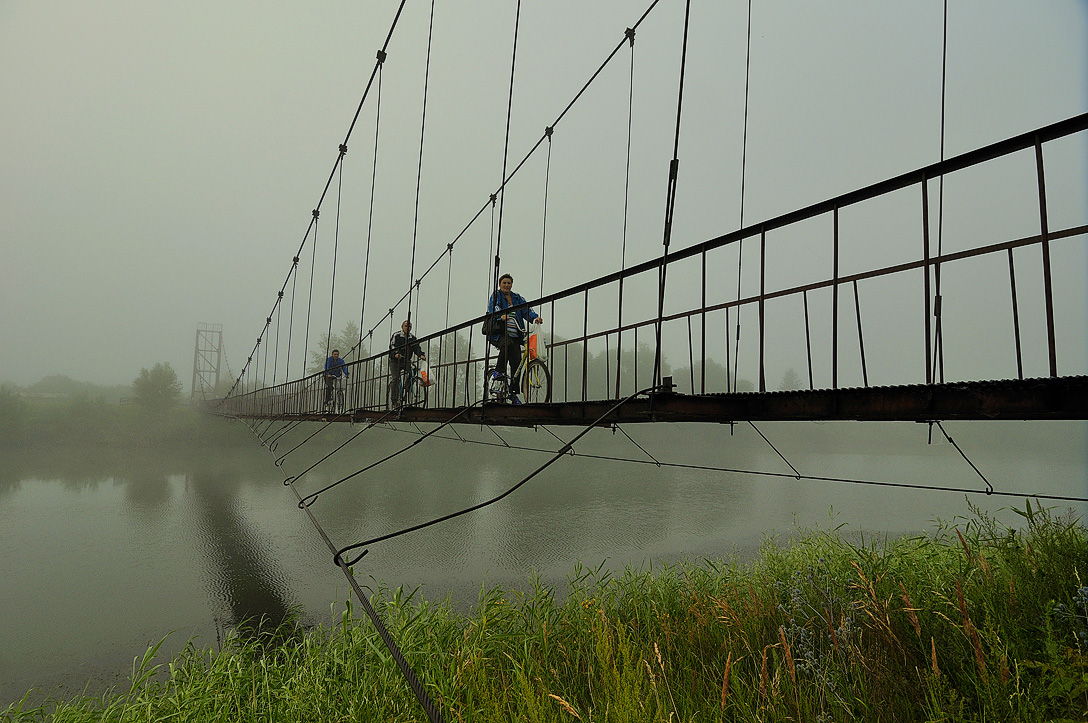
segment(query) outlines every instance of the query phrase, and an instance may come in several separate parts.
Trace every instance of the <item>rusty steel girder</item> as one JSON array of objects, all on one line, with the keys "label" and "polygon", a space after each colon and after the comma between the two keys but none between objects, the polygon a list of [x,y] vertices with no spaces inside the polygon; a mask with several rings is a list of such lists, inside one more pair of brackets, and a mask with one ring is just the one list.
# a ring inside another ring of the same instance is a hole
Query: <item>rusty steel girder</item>
[{"label": "rusty steel girder", "polygon": [[[955,420],[1088,420],[1088,376],[901,386],[698,395],[661,393],[627,402],[604,420],[604,424],[624,423],[683,422],[722,423],[744,421],[928,421]],[[466,411],[462,408],[405,408],[392,417],[386,410],[359,410],[343,415],[286,415],[251,417],[261,419],[368,422],[384,417],[387,421],[444,422],[461,413],[455,423],[509,426],[562,425],[584,426],[598,419],[617,403],[615,399],[600,401],[521,405],[489,404]]]}]

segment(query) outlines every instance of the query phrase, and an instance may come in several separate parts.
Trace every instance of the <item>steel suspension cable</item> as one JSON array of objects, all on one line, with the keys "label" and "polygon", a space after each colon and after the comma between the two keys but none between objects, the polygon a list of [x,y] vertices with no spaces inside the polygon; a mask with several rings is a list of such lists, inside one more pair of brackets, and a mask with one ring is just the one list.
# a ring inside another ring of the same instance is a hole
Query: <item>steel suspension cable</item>
[{"label": "steel suspension cable", "polygon": [[[747,25],[744,110],[742,137],[742,153],[739,228],[744,228],[746,173],[747,136],[749,112],[750,82],[751,38],[752,14],[752,1],[748,0],[748,10]],[[737,376],[739,365],[739,343],[741,336],[741,308],[738,304],[736,323],[734,349],[734,367],[732,376],[733,392],[737,392]],[[743,245],[745,239],[741,238],[738,244],[737,301],[741,299],[742,279]],[[730,379],[728,377],[729,372],[727,364],[727,392]],[[726,346],[729,343],[727,335]]]},{"label": "steel suspension cable", "polygon": [[507,112],[502,171],[500,190],[498,230],[496,239],[495,250],[493,280],[493,288],[498,289],[503,213],[508,159],[514,83],[520,20],[521,0],[517,0],[513,38]]},{"label": "steel suspension cable", "polygon": [[374,206],[376,182],[376,174],[379,145],[379,133],[381,113],[382,85],[382,68],[385,57],[383,52],[379,50],[378,61],[378,76],[375,119],[372,171],[368,219],[367,240],[362,291],[360,305],[359,341],[358,346],[361,352],[365,314],[365,308],[371,246],[373,235]]},{"label": "steel suspension cable", "polygon": [[416,185],[411,257],[408,292],[408,300],[407,319],[411,324],[412,316],[412,303],[411,292],[414,284],[418,290],[419,282],[415,280],[415,264],[418,230],[420,195],[425,136],[431,53],[433,34],[435,0],[432,0],[431,5],[427,44],[422,111],[421,116],[420,138]]},{"label": "steel suspension cable", "polygon": [[[938,260],[934,267],[935,295],[935,303],[933,312],[935,317],[935,327],[934,364],[940,377],[941,384],[945,381],[943,361],[943,301],[941,293],[941,265],[939,259],[942,253],[943,243],[943,191],[945,173],[939,176],[938,191],[938,227],[937,231],[938,247],[937,252]],[[944,0],[943,5],[942,36],[941,104],[940,109],[940,162],[945,161],[947,60],[948,1]]]},{"label": "steel suspension cable", "polygon": [[330,288],[330,308],[327,343],[326,348],[326,359],[329,355],[328,349],[332,343],[332,339],[337,262],[338,258],[338,244],[342,195],[343,163],[347,150],[346,144],[341,144],[339,148],[338,177],[338,184],[336,206],[336,213],[334,225],[334,242]]},{"label": "steel suspension cable", "polygon": [[[351,135],[373,83],[379,67],[386,57],[386,52],[403,11],[406,0],[401,0],[382,47],[378,52],[378,61],[372,71],[342,145],[346,145]],[[300,245],[295,257],[299,257],[309,238],[310,231],[315,229],[317,218],[317,214],[330,187],[336,171],[337,166],[335,163],[313,213],[313,217]],[[241,381],[246,372],[246,367],[243,367],[235,386]],[[290,277],[290,271],[281,289],[285,289]],[[247,361],[247,366],[252,360],[252,355]],[[305,359],[303,365],[305,370]],[[308,346],[308,337],[306,342]]]},{"label": "steel suspension cable", "polygon": [[656,344],[653,380],[655,387],[661,384],[662,330],[667,266],[665,262],[671,241],[672,225],[675,206],[679,159],[678,158],[687,52],[691,0],[685,2],[685,14],[675,128],[673,150],[673,158],[670,164],[663,239],[663,251],[659,268],[659,278],[658,319],[656,325]]},{"label": "steel suspension cable", "polygon": [[[320,211],[315,208],[312,212],[313,218],[314,240],[312,252],[312,258],[310,284],[304,341],[303,360],[303,372],[302,376],[305,376],[306,364],[309,353],[308,341],[308,337],[312,312],[313,292],[318,236],[318,222]],[[328,356],[326,349],[326,357]]]},{"label": "steel suspension cable", "polygon": [[546,166],[543,201],[542,229],[541,244],[541,268],[540,275],[539,296],[543,296],[545,272],[546,235],[547,229],[548,203],[550,183],[550,171],[552,151],[552,140],[553,128],[549,127],[544,131],[548,140],[548,148],[546,158]]},{"label": "steel suspension cable", "polygon": [[[633,113],[633,103],[635,30],[627,27],[625,34],[629,42],[630,54],[627,137],[625,167],[624,201],[621,246],[621,271],[625,270],[625,266],[630,190],[630,180],[632,145]],[[616,375],[615,397],[619,398],[621,381],[622,341],[622,332],[617,332]],[[623,297],[624,277],[621,276],[618,283],[617,322],[617,328],[622,330],[623,322]]]}]

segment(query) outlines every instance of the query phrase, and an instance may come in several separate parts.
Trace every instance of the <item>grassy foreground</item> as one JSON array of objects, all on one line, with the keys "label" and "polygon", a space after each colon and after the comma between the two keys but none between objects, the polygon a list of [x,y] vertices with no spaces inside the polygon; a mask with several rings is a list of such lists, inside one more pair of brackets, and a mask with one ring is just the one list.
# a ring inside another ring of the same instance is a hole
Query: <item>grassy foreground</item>
[{"label": "grassy foreground", "polygon": [[[768,543],[753,562],[709,562],[611,576],[594,571],[574,573],[563,601],[537,583],[529,593],[485,592],[471,617],[396,591],[376,594],[373,601],[448,721],[1055,721],[1088,721],[1088,532],[1080,522],[1027,506],[1021,528],[1010,529],[979,513],[934,535],[881,543],[848,541],[834,532],[809,532],[786,547]],[[156,664],[153,649],[135,665],[130,689],[104,697],[48,704],[32,710],[8,709],[4,719],[72,721],[421,721],[427,720],[371,626],[348,610],[340,625],[253,642],[236,635],[220,652],[189,648],[167,664]]]}]

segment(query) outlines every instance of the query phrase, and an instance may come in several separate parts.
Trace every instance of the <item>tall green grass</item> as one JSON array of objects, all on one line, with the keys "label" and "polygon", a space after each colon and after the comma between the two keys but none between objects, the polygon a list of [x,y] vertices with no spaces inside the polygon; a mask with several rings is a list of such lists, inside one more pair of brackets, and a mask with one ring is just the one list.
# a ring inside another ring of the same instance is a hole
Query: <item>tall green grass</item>
[{"label": "tall green grass", "polygon": [[[931,536],[886,541],[850,540],[834,531],[808,531],[787,546],[767,544],[754,562],[714,561],[623,572],[576,569],[561,597],[533,579],[525,593],[486,590],[470,616],[399,591],[379,590],[372,599],[448,721],[1072,721],[1088,721],[1088,532],[1079,521],[1030,506],[1019,512],[1024,524],[1011,529],[978,511]],[[101,721],[425,721],[425,717],[371,625],[353,615],[350,607],[336,627],[231,637],[221,652],[189,648],[168,663],[156,663],[154,649],[135,664],[130,688],[99,698],[52,702],[33,709],[12,706],[4,715],[10,720]]]}]

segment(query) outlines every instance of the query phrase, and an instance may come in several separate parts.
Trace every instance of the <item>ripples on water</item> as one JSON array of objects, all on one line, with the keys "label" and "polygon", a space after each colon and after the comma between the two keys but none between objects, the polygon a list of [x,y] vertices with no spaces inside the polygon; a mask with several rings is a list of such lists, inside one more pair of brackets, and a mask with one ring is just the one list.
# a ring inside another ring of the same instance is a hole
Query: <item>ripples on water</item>
[{"label": "ripples on water", "polygon": [[[31,685],[75,693],[90,679],[92,690],[124,680],[135,656],[170,632],[164,652],[178,651],[193,636],[211,646],[227,625],[260,614],[278,621],[295,608],[314,623],[340,612],[349,587],[265,450],[255,448],[169,460],[149,457],[104,463],[18,459],[0,485],[4,570],[0,601],[6,620],[0,631],[0,706],[20,697]],[[660,461],[779,473],[767,476],[660,467],[624,438],[602,429],[578,443],[577,452],[642,460],[638,465],[567,456],[500,503],[442,525],[376,545],[354,568],[360,582],[422,588],[422,595],[470,608],[482,586],[524,584],[533,570],[560,592],[576,563],[609,569],[689,557],[751,555],[769,535],[789,536],[799,527],[845,525],[845,530],[898,535],[934,528],[934,521],[968,513],[964,496],[792,479],[789,468],[749,427],[661,425],[628,431]],[[546,455],[433,438],[410,452],[322,494],[311,508],[336,544],[345,545],[442,515],[500,494],[547,459]],[[984,489],[984,483],[948,444],[927,445],[924,425],[766,425],[759,426],[801,473]],[[1088,497],[1085,424],[962,424],[945,425],[997,489]],[[376,428],[296,483],[302,495],[315,491],[412,442],[414,433]],[[331,429],[325,444],[303,447],[284,462],[289,475],[302,471],[350,433]],[[509,444],[556,449],[557,440],[543,431],[503,430]],[[1022,501],[976,495],[970,501],[1013,523],[1017,517],[1002,509]],[[469,428],[462,436],[493,441],[487,430]]]}]

